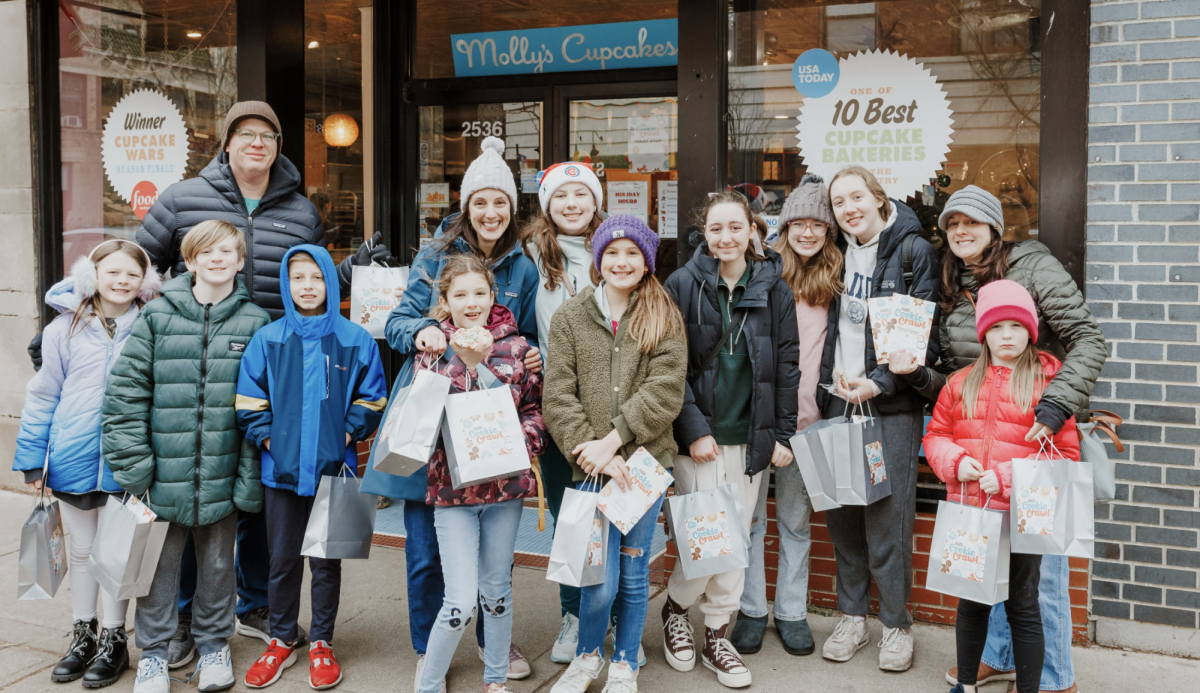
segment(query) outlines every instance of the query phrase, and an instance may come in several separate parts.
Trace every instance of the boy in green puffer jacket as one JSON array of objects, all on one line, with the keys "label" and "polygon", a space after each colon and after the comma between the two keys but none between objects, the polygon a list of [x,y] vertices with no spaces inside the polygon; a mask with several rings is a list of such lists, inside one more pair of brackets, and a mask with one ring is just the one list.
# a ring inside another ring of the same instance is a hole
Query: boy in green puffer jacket
[{"label": "boy in green puffer jacket", "polygon": [[146,494],[149,507],[170,524],[149,595],[138,599],[135,623],[138,648],[142,649],[134,693],[169,693],[166,654],[177,625],[177,594],[181,556],[189,534],[193,537],[199,567],[192,628],[200,658],[196,671],[201,692],[224,690],[235,683],[227,640],[234,632],[236,600],[234,562],[236,511],[261,512],[264,503],[257,446],[243,437],[236,423],[234,406],[241,358],[255,332],[270,322],[267,312],[250,303],[248,290],[236,277],[243,265],[246,249],[243,234],[227,222],[210,221],[196,225],[182,240],[181,249],[188,271],[163,285],[160,298],[146,305],[133,326],[124,349],[109,377],[102,417],[102,449],[116,482],[135,496]]}]

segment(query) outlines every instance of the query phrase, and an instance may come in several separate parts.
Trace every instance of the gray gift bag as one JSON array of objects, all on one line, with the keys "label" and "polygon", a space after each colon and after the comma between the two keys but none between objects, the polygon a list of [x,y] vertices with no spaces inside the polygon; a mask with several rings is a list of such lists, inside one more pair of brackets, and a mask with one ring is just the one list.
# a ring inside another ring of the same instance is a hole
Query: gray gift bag
[{"label": "gray gift bag", "polygon": [[1033,459],[1012,460],[1012,486],[1010,492],[1010,532],[1012,552],[1042,555],[1060,555],[1094,558],[1094,502],[1091,464],[1063,459],[1042,459],[1040,454]]},{"label": "gray gift bag", "polygon": [[937,513],[929,559],[926,588],[941,593],[983,604],[993,605],[1006,600],[1009,592],[1010,546],[1007,512],[977,507],[940,500]]},{"label": "gray gift bag", "polygon": [[18,566],[18,600],[52,599],[68,570],[68,561],[61,515],[58,500],[47,501],[45,494],[45,466],[43,472],[43,486],[36,496],[34,508],[22,527]]},{"label": "gray gift bag", "polygon": [[418,367],[414,363],[412,380],[397,392],[388,408],[385,421],[380,428],[371,451],[370,464],[375,471],[401,476],[410,476],[424,467],[436,448],[445,404],[451,385],[449,378],[434,371]]},{"label": "gray gift bag", "polygon": [[822,442],[821,432],[840,421],[836,419],[826,419],[818,421],[792,437],[791,444],[797,466],[808,492],[813,511],[823,511],[842,507],[836,500],[836,486],[832,463]]},{"label": "gray gift bag", "polygon": [[322,476],[310,513],[302,543],[301,555],[329,559],[368,559],[373,537],[377,506],[376,496],[360,493],[361,480],[355,477],[351,469],[345,463],[339,476]]},{"label": "gray gift bag", "polygon": [[156,521],[156,515],[135,497],[129,496],[125,502],[111,495],[101,512],[92,551],[88,563],[88,572],[116,600],[126,600],[146,596],[150,591],[161,552],[166,539],[169,523]]},{"label": "gray gift bag", "polygon": [[[706,490],[697,490],[697,477],[701,468],[708,466],[712,468],[715,482],[717,463],[711,462],[706,465],[697,465],[693,474],[690,492],[680,496],[678,485],[675,494],[665,500],[670,510],[671,534],[676,544],[679,566],[687,580],[748,568],[749,563],[749,535],[745,521],[745,510],[742,506],[740,486],[729,484]],[[677,464],[675,471],[678,479],[682,471]]]},{"label": "gray gift bag", "polygon": [[596,477],[590,477],[593,483],[584,485],[580,490],[567,487],[555,524],[555,531],[546,576],[548,580],[569,586],[584,587],[602,584],[605,579],[605,561],[607,557],[610,524],[607,518],[597,510],[600,486]]},{"label": "gray gift bag", "polygon": [[833,465],[836,488],[836,501],[841,505],[869,505],[891,494],[890,481],[887,474],[882,441],[882,424],[878,417],[864,415],[856,412],[869,413],[869,405],[855,406],[855,412],[821,431],[820,435],[827,454]]}]

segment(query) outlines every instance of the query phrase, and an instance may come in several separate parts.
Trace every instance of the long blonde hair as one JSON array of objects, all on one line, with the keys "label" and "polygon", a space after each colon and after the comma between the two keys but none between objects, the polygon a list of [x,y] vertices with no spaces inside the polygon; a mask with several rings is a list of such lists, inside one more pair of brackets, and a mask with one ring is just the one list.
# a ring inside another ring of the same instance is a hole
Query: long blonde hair
[{"label": "long blonde hair", "polygon": [[[637,286],[631,299],[631,311],[627,313],[629,323],[628,334],[637,341],[640,353],[649,354],[665,339],[672,338],[683,332],[683,321],[678,307],[659,281],[653,274],[647,271]],[[603,276],[593,265],[590,272],[592,283],[599,287]]]},{"label": "long blonde hair", "polygon": [[[1009,380],[1010,397],[1024,415],[1039,400],[1047,382],[1047,377],[1036,346],[1031,339],[1026,348],[1015,360]],[[961,393],[964,416],[969,419],[974,418],[980,392],[985,381],[991,361],[990,350],[985,339],[981,344],[982,349],[979,358],[969,368]]]},{"label": "long blonde hair", "polygon": [[840,295],[843,290],[842,276],[843,266],[843,256],[831,235],[836,233],[836,227],[831,226],[828,230],[822,247],[815,256],[806,260],[798,254],[789,242],[789,234],[787,228],[781,229],[780,234],[772,248],[782,256],[782,277],[791,289],[796,301],[802,300],[814,307],[828,307],[834,298]]}]

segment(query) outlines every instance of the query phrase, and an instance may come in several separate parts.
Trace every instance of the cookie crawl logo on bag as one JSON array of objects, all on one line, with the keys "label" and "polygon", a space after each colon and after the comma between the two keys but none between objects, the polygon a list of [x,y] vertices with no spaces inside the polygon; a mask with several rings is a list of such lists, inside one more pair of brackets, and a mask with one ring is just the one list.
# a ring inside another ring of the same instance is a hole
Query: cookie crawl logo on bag
[{"label": "cookie crawl logo on bag", "polygon": [[603,565],[603,536],[604,526],[601,518],[594,518],[589,539],[588,550],[588,565],[591,567],[598,567]]},{"label": "cookie crawl logo on bag", "polygon": [[470,448],[470,460],[499,457],[513,453],[515,449],[512,437],[505,433],[500,424],[503,423],[504,413],[501,409],[497,411],[471,415],[462,419],[460,423],[463,440]]},{"label": "cookie crawl logo on bag", "polygon": [[376,322],[386,322],[387,317],[399,302],[393,290],[380,287],[366,287],[359,290],[359,324],[364,326]]},{"label": "cookie crawl logo on bag", "polygon": [[705,515],[687,518],[686,525],[687,538],[692,560],[696,561],[733,554],[732,540],[729,534],[727,518],[725,511],[721,511]]},{"label": "cookie crawl logo on bag", "polygon": [[951,528],[947,533],[942,556],[941,572],[950,575],[982,583],[985,576],[985,565],[988,537]]},{"label": "cookie crawl logo on bag", "polygon": [[865,445],[866,456],[871,475],[871,482],[873,486],[883,482],[887,479],[881,442],[877,441]]},{"label": "cookie crawl logo on bag", "polygon": [[1052,535],[1058,492],[1058,488],[1046,486],[1040,487],[1032,486],[1021,489],[1015,507],[1018,523],[1017,532],[1023,534]]}]

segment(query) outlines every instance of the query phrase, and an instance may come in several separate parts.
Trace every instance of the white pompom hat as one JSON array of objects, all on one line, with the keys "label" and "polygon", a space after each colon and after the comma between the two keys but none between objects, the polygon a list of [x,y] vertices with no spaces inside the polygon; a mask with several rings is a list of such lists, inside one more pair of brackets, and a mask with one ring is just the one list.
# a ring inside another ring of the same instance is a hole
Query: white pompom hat
[{"label": "white pompom hat", "polygon": [[460,190],[462,205],[465,210],[472,195],[480,190],[495,189],[502,191],[509,197],[510,203],[515,209],[517,201],[517,192],[514,175],[508,164],[504,159],[505,143],[501,138],[489,136],[483,140],[481,147],[483,153],[471,163],[464,175]]}]

